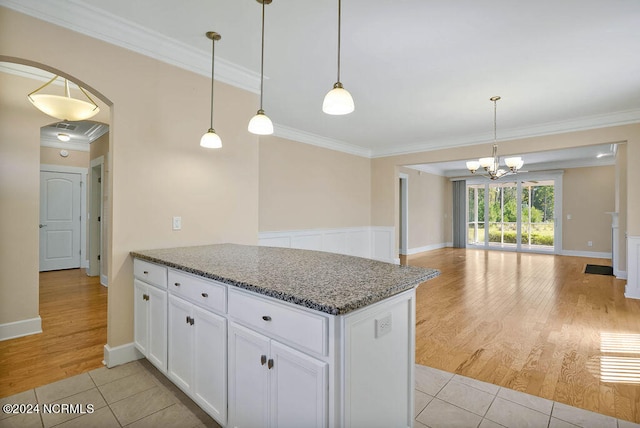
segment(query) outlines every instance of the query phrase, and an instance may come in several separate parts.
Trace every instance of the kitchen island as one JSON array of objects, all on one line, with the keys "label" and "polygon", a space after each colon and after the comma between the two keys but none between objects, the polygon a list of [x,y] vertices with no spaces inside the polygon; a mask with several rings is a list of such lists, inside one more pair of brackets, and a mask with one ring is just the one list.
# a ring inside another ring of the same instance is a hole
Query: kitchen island
[{"label": "kitchen island", "polygon": [[357,257],[316,251],[228,244],[131,252],[134,258],[135,312],[135,340],[136,348],[223,426],[315,426],[319,427],[366,426],[411,426],[413,419],[413,378],[415,343],[415,286],[440,274],[437,270],[395,265]]}]

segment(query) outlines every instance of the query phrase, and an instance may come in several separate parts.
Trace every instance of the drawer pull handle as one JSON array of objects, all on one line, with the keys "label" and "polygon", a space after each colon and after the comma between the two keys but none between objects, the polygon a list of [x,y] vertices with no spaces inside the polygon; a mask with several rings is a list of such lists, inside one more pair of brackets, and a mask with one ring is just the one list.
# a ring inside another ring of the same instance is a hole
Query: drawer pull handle
[{"label": "drawer pull handle", "polygon": [[265,365],[267,361],[267,357],[266,355],[262,355],[261,358],[261,365]]},{"label": "drawer pull handle", "polygon": [[143,271],[144,276],[145,275],[148,275],[149,272],[147,271]]},{"label": "drawer pull handle", "polygon": [[190,316],[186,316],[186,323],[189,324],[190,322]]},{"label": "drawer pull handle", "polygon": [[274,361],[273,359],[269,359],[268,362],[268,369],[272,369],[274,365]]},{"label": "drawer pull handle", "polygon": [[180,287],[182,285],[178,282],[176,282],[173,284],[177,287]]},{"label": "drawer pull handle", "polygon": [[206,293],[201,293],[201,294],[203,298],[207,298],[208,296],[208,294]]},{"label": "drawer pull handle", "polygon": [[263,316],[262,315],[262,319],[265,321],[270,321],[273,319],[269,316],[265,316],[267,315]]}]

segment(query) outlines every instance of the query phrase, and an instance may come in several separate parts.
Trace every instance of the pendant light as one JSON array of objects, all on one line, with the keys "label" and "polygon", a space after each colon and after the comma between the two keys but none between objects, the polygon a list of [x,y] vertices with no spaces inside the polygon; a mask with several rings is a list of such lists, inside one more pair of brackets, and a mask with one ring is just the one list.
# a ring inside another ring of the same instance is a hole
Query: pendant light
[{"label": "pendant light", "polygon": [[257,135],[268,135],[273,134],[274,130],[272,121],[266,115],[263,109],[263,90],[264,72],[263,74],[264,66],[264,49],[265,5],[271,4],[272,0],[256,0],[262,4],[262,36],[261,59],[261,74],[260,97],[260,107],[255,116],[253,116],[248,125],[248,131]]},{"label": "pendant light", "polygon": [[56,75],[45,84],[27,95],[29,100],[36,108],[48,115],[61,120],[74,121],[86,120],[96,115],[100,110],[97,104],[91,98],[81,86],[77,86],[89,101],[85,101],[71,97],[68,80],[64,78],[65,95],[39,94],[37,93],[55,81],[59,76]]},{"label": "pendant light", "polygon": [[340,81],[340,57],[341,35],[341,0],[338,0],[338,34],[337,77],[337,81],[334,85],[332,90],[327,93],[324,99],[322,108],[324,113],[332,115],[344,115],[353,112],[355,107],[353,99],[350,93],[345,89]]},{"label": "pendant light", "polygon": [[488,179],[495,180],[507,175],[517,174],[518,170],[525,164],[521,156],[505,158],[505,163],[510,170],[500,169],[500,158],[497,153],[498,146],[497,145],[497,101],[502,98],[499,96],[494,96],[489,99],[494,103],[494,142],[492,148],[492,153],[491,157],[480,158],[478,161],[469,161],[465,163],[469,171],[473,174],[481,167],[486,171]]},{"label": "pendant light", "polygon": [[200,141],[200,146],[207,148],[222,148],[222,143],[221,139],[216,133],[213,127],[214,94],[214,76],[215,54],[215,42],[221,39],[221,35],[216,32],[210,31],[206,33],[206,37],[212,40],[212,61],[211,84],[211,97],[210,120],[210,127],[207,132],[202,137]]}]

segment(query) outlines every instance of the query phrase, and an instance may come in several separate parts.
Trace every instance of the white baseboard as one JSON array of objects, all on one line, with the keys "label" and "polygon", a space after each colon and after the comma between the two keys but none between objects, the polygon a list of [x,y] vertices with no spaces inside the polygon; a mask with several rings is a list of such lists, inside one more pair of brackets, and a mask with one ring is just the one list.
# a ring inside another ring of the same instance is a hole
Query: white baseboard
[{"label": "white baseboard", "polygon": [[640,299],[640,236],[627,236],[627,274],[628,272],[627,283],[625,289],[625,297],[636,299]]},{"label": "white baseboard", "polygon": [[582,251],[566,250],[562,250],[560,254],[562,255],[569,256],[586,257],[591,258],[595,258],[612,259],[612,252],[596,252]]},{"label": "white baseboard", "polygon": [[103,275],[100,276],[100,282],[102,286],[108,287],[108,276],[103,274]]},{"label": "white baseboard", "polygon": [[40,316],[34,318],[8,323],[0,324],[0,341],[26,336],[34,334],[42,333],[42,321]]},{"label": "white baseboard", "polygon": [[104,347],[104,364],[109,368],[124,364],[133,361],[144,358],[144,355],[138,351],[133,342],[127,344],[114,347],[110,347],[107,343]]},{"label": "white baseboard", "polygon": [[356,256],[394,263],[397,255],[394,250],[395,242],[394,227],[363,226],[359,227],[324,229],[294,230],[270,232],[260,232],[258,238],[259,245],[266,246],[315,250]]},{"label": "white baseboard", "polygon": [[414,248],[412,248],[407,251],[407,255],[411,255],[419,253],[424,252],[430,251],[447,247],[452,247],[452,243],[450,242],[445,243],[432,244],[430,245]]}]

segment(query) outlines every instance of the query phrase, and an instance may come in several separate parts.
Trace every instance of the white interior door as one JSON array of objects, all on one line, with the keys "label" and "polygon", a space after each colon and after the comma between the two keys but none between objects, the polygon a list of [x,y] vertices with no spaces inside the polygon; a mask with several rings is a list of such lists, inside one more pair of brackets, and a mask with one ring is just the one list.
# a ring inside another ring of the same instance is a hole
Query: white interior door
[{"label": "white interior door", "polygon": [[81,174],[75,173],[40,171],[40,271],[45,271],[76,268],[80,268],[81,230]]}]

